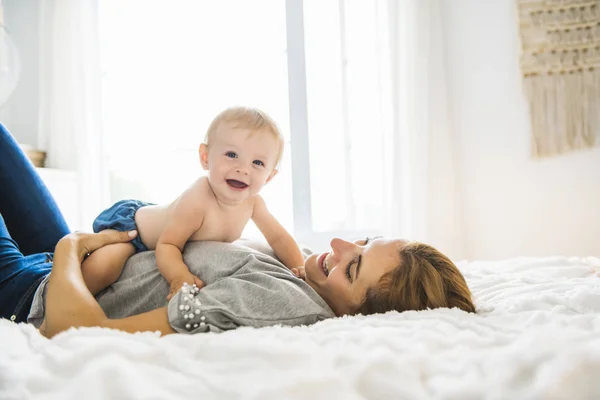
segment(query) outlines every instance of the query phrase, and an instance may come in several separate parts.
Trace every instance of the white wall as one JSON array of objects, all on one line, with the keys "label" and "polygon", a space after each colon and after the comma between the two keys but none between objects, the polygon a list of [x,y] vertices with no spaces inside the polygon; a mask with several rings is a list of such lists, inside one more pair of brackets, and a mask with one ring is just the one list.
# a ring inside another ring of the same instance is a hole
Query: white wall
[{"label": "white wall", "polygon": [[39,16],[40,0],[3,0],[5,23],[19,53],[21,62],[21,75],[17,87],[7,102],[0,111],[0,119],[7,127],[19,142],[37,146],[39,129],[38,123],[39,76],[39,68],[44,67],[39,65]]},{"label": "white wall", "polygon": [[494,259],[517,256],[569,255],[600,255],[600,148],[569,154],[554,158],[533,160],[530,156],[530,131],[527,107],[522,90],[519,69],[519,41],[514,0],[446,0],[443,5],[450,106],[450,119],[460,162],[458,178],[464,206],[466,252],[469,259]]}]

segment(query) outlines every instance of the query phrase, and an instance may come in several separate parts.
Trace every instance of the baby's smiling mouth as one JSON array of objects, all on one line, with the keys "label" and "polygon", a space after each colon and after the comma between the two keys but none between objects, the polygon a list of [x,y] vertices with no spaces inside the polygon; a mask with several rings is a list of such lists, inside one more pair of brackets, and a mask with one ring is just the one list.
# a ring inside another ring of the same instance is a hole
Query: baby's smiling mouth
[{"label": "baby's smiling mouth", "polygon": [[243,190],[244,189],[248,187],[248,184],[245,183],[241,181],[233,179],[227,179],[226,181],[228,185],[229,186],[235,189]]}]

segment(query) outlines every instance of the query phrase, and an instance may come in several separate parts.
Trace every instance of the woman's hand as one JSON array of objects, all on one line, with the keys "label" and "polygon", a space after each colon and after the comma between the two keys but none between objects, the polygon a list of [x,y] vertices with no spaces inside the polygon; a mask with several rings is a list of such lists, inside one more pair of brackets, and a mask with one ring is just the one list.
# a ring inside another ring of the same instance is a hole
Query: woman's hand
[{"label": "woman's hand", "polygon": [[54,255],[53,266],[46,289],[46,314],[40,330],[46,337],[51,337],[72,327],[90,327],[94,326],[114,328],[128,332],[149,331],[159,331],[163,334],[175,333],[168,323],[167,307],[165,307],[131,317],[115,320],[109,320],[104,312],[85,284],[81,271],[81,262],[86,255],[108,244],[125,243],[137,236],[137,231],[121,232],[110,230],[106,230],[96,234],[76,232],[69,234],[60,240],[56,247]]},{"label": "woman's hand", "polygon": [[93,233],[75,232],[67,235],[60,240],[57,245],[57,250],[65,245],[74,245],[81,263],[85,257],[94,251],[106,245],[117,243],[125,243],[130,241],[137,236],[137,231],[121,232],[109,229],[110,230],[104,230],[98,233]]}]

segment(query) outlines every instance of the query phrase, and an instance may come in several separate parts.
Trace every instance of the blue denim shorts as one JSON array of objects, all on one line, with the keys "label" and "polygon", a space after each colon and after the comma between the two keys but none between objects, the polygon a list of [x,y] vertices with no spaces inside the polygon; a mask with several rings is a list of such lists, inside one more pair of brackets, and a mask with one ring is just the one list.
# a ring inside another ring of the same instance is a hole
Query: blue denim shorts
[{"label": "blue denim shorts", "polygon": [[[142,207],[155,204],[136,200],[122,200],[105,210],[97,217],[93,223],[93,230],[95,233],[107,229],[112,229],[120,231],[126,231],[138,229],[135,223],[135,213]],[[143,251],[147,251],[148,249],[141,240],[139,233],[137,237],[130,242],[134,246],[136,253]]]}]

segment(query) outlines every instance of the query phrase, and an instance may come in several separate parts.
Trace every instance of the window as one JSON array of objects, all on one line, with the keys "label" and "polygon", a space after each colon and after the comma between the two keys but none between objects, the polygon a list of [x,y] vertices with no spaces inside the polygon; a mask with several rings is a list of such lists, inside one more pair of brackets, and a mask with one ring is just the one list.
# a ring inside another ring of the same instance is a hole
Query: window
[{"label": "window", "polygon": [[389,46],[386,40],[387,32],[385,2],[347,1],[333,2],[304,1],[304,20],[307,104],[309,143],[309,164],[311,196],[311,226],[305,233],[306,238],[315,237],[322,243],[333,234],[344,237],[361,236],[367,232],[380,233],[384,222],[384,169],[383,158],[385,135],[390,130],[388,106],[391,102],[391,93],[386,88],[391,87],[390,74],[385,68],[389,63]]},{"label": "window", "polygon": [[[196,152],[211,119],[224,108],[233,104],[251,105],[264,109],[277,121],[286,136],[286,147],[279,175],[264,189],[263,194],[271,211],[299,241],[316,249],[325,247],[332,235],[361,236],[366,231],[378,232],[384,218],[381,200],[384,188],[381,156],[386,132],[386,72],[381,67],[387,44],[381,41],[384,18],[383,2],[344,1],[336,2],[261,0],[223,0],[211,2],[188,0],[103,0],[100,4],[100,28],[103,69],[103,126],[111,201],[131,197],[157,202],[169,202],[202,173]],[[261,237],[251,223],[244,236]]]}]

